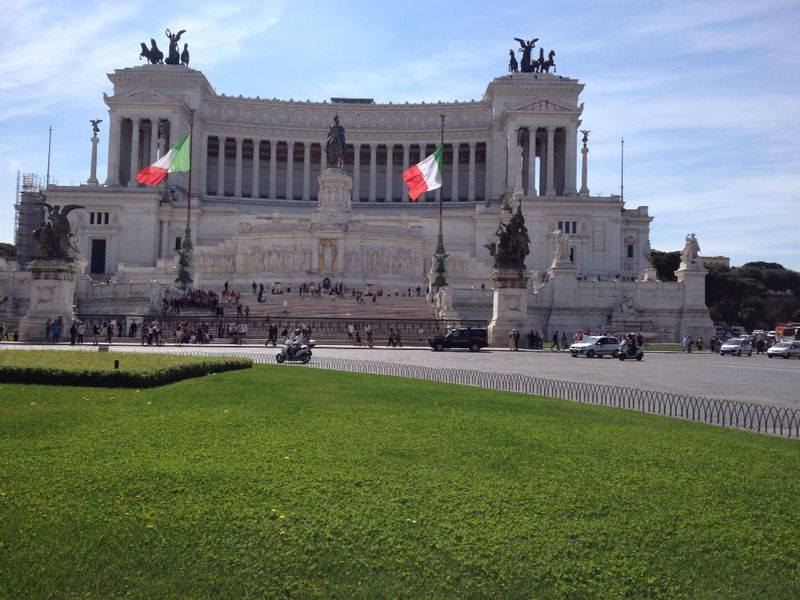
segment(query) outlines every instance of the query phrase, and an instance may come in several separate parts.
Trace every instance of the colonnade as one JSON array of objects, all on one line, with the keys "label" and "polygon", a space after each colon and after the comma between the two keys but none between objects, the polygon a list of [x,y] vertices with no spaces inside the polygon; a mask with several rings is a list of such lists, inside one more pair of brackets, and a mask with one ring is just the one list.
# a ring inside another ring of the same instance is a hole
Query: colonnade
[{"label": "colonnade", "polygon": [[[137,172],[155,161],[159,153],[164,153],[171,143],[172,120],[168,117],[151,117],[119,116],[109,125],[109,149],[107,179],[108,185],[136,186],[134,179]],[[127,133],[130,126],[130,134]]]},{"label": "colonnade", "polygon": [[[202,193],[213,196],[313,200],[315,195],[315,187],[312,171],[317,175],[328,166],[324,145],[318,142],[281,139],[265,139],[249,136],[216,136],[205,133],[201,147],[202,157],[207,172],[200,184]],[[435,150],[436,145],[431,143],[355,142],[347,146],[345,154],[345,169],[353,179],[352,198],[354,202],[408,202],[408,191],[401,179],[403,172]],[[477,141],[468,141],[445,144],[445,153],[449,158],[445,163],[445,201],[472,201],[486,196],[483,190],[479,190],[479,179],[486,187],[486,143]],[[432,200],[439,195],[432,193],[419,201]],[[252,179],[245,190],[243,182],[247,176]],[[250,157],[245,161],[245,149]],[[478,163],[479,152],[482,160]]]},{"label": "colonnade", "polygon": [[[516,161],[518,144],[523,147],[523,177],[524,195],[529,197],[538,196],[576,195],[576,164],[577,158],[576,143],[577,125],[572,123],[564,126],[532,124],[509,128],[507,136],[507,189],[513,187],[517,169]],[[536,157],[539,159],[537,176]]]}]

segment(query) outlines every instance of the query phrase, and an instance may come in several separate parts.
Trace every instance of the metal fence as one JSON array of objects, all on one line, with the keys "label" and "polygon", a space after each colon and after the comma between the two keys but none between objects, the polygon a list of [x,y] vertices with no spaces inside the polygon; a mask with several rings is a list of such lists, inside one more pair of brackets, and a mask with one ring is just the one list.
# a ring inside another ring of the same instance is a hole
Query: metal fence
[{"label": "metal fence", "polygon": [[[450,368],[435,368],[409,364],[328,357],[314,357],[305,367],[394,376],[457,384],[550,397],[635,411],[790,438],[800,438],[800,410],[786,407],[775,407],[740,401],[723,400],[643,389],[578,382],[555,380],[521,374]],[[274,354],[235,353],[234,355],[247,357],[260,364],[272,364],[276,363]]]}]

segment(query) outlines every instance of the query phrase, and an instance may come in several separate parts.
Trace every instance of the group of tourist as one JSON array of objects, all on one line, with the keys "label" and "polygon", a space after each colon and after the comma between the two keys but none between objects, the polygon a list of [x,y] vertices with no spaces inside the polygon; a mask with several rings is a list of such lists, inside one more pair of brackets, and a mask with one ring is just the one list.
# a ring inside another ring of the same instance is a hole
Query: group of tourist
[{"label": "group of tourist", "polygon": [[165,312],[169,312],[180,313],[184,308],[191,307],[206,308],[215,311],[220,304],[220,295],[212,290],[193,289],[179,294],[174,294],[166,295],[162,300],[162,307]]}]

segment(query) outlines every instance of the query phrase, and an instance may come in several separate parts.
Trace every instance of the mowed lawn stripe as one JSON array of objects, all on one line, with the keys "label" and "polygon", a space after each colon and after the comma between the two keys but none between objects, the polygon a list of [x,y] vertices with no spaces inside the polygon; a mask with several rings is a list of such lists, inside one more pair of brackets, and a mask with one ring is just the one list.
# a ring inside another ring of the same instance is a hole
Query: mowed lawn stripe
[{"label": "mowed lawn stripe", "polygon": [[265,597],[279,595],[342,597],[597,597],[650,596],[681,597],[795,597],[800,595],[800,447],[796,442],[618,410],[468,387],[386,377],[287,367],[262,366],[144,390],[7,385],[0,387],[0,597],[135,595],[139,597]]}]

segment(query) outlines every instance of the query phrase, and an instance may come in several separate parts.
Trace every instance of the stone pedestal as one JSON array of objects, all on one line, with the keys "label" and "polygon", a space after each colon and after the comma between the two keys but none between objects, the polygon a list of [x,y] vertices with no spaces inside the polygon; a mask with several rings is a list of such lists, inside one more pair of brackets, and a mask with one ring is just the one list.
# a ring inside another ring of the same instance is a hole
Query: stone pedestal
[{"label": "stone pedestal", "polygon": [[353,186],[351,177],[343,170],[338,168],[328,168],[318,176],[319,189],[317,205],[311,218],[313,225],[344,225],[352,219],[351,209],[351,191]]},{"label": "stone pedestal", "polygon": [[74,303],[76,267],[73,262],[61,260],[34,260],[29,264],[30,278],[30,305],[26,314],[20,322],[19,331],[20,341],[44,341],[46,337],[46,320],[55,321],[59,316],[62,320],[62,340],[67,332],[74,318]]},{"label": "stone pedestal", "polygon": [[715,329],[705,302],[705,283],[707,272],[700,261],[696,264],[686,264],[682,263],[680,267],[675,273],[678,282],[683,286],[684,300],[679,325],[674,339],[680,340],[686,335],[691,335],[696,339],[701,336],[707,341],[714,335]]},{"label": "stone pedestal", "polygon": [[493,307],[492,318],[488,327],[488,340],[490,345],[494,347],[506,347],[508,343],[508,334],[513,329],[517,329],[522,336],[530,327],[527,313],[528,302],[527,275],[517,270],[494,269],[490,275],[493,285]]}]

